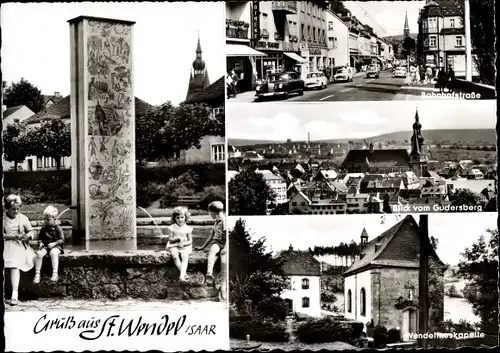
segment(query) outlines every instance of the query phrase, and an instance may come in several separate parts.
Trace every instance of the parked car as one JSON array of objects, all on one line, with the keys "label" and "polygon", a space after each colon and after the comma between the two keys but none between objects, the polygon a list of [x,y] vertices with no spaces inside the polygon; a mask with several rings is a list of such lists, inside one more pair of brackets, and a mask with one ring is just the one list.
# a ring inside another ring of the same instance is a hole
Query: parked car
[{"label": "parked car", "polygon": [[308,73],[304,81],[305,81],[305,87],[308,89],[312,89],[317,88],[324,89],[326,88],[328,84],[328,80],[324,73],[319,71],[315,71],[315,72]]},{"label": "parked car", "polygon": [[378,66],[374,65],[370,65],[367,69],[366,73],[366,77],[369,78],[373,77],[378,78],[379,78],[379,71]]},{"label": "parked car", "polygon": [[260,85],[256,86],[256,96],[258,100],[263,97],[276,96],[282,96],[288,99],[288,96],[293,93],[298,93],[299,95],[303,95],[305,84],[304,80],[302,80],[297,72],[284,72],[278,73],[270,74],[267,79]]},{"label": "parked car", "polygon": [[397,67],[394,72],[394,75],[395,77],[406,78],[407,74],[407,71],[405,67]]},{"label": "parked car", "polygon": [[353,81],[353,76],[354,74],[352,68],[341,68],[343,69],[339,69],[334,76],[334,82],[338,82],[343,81],[348,82]]}]

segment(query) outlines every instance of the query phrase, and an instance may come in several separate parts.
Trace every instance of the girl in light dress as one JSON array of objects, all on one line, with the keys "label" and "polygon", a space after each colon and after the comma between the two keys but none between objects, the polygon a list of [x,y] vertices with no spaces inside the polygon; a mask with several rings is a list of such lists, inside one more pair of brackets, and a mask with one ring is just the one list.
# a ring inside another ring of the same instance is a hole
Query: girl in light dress
[{"label": "girl in light dress", "polygon": [[4,242],[4,268],[10,270],[10,277],[12,289],[12,293],[10,305],[18,305],[18,293],[20,277],[20,271],[27,272],[33,268],[34,264],[34,252],[29,244],[29,240],[33,239],[34,232],[29,219],[24,215],[20,213],[20,208],[22,204],[20,196],[16,195],[8,195],[4,200],[3,230]]},{"label": "girl in light dress", "polygon": [[170,252],[175,265],[179,269],[180,273],[179,280],[184,283],[188,282],[187,271],[189,257],[192,251],[192,234],[193,228],[186,224],[188,213],[188,209],[181,207],[177,207],[173,210],[172,219],[173,223],[167,228],[169,237],[166,247]]}]

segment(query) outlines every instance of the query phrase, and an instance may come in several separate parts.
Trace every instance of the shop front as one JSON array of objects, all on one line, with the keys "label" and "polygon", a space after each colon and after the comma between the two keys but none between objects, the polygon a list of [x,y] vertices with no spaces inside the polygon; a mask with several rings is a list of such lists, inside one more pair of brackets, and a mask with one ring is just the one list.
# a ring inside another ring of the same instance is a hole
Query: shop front
[{"label": "shop front", "polygon": [[258,74],[257,75],[258,79],[265,79],[268,74],[277,72],[292,71],[301,72],[302,70],[301,66],[305,60],[294,52],[297,52],[295,43],[291,43],[283,41],[267,42],[269,41],[258,41],[255,46],[255,49],[266,54],[266,56],[256,60],[257,70]]},{"label": "shop front", "polygon": [[310,72],[317,71],[322,71],[329,68],[331,66],[329,61],[328,54],[328,49],[324,48],[312,48],[308,47],[307,43],[301,43],[301,56],[305,59],[305,63],[302,70],[302,76],[303,76]]},{"label": "shop front", "polygon": [[266,57],[266,54],[256,50],[246,45],[240,44],[232,44],[228,43],[226,46],[226,66],[228,74],[234,70],[238,78],[237,86],[240,92],[249,91],[255,88],[258,77],[258,73],[257,58],[262,58]]}]

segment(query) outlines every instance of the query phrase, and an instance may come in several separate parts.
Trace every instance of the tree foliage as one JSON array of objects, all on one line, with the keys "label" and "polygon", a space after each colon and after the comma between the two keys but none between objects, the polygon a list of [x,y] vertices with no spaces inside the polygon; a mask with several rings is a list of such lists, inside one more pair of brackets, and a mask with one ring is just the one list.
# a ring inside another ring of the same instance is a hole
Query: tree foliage
[{"label": "tree foliage", "polygon": [[312,250],[312,254],[321,256],[322,255],[327,255],[350,256],[355,256],[360,254],[361,249],[359,245],[353,240],[349,244],[342,242],[336,246],[315,246]]},{"label": "tree foliage", "polygon": [[482,234],[479,238],[471,247],[466,249],[461,255],[462,259],[459,263],[459,268],[458,275],[468,281],[464,289],[464,296],[472,306],[474,313],[480,317],[482,332],[490,334],[497,334],[498,332],[498,264],[498,258],[499,234],[498,229],[491,229],[487,230],[490,236],[488,240]]},{"label": "tree foliage", "polygon": [[487,202],[486,198],[481,194],[468,189],[459,189],[450,199],[453,206],[459,206],[463,205],[472,206],[482,206],[483,208],[486,206]]},{"label": "tree foliage", "polygon": [[182,103],[176,107],[169,102],[167,102],[151,110],[136,120],[136,156],[139,161],[149,160],[168,159],[179,157],[180,152],[193,148],[200,148],[200,142],[203,137],[208,135],[219,136],[223,137],[225,133],[224,124],[224,108],[221,108],[217,113],[213,114],[211,107],[205,104],[192,104]]},{"label": "tree foliage", "polygon": [[231,254],[229,262],[230,298],[231,302],[237,309],[241,311],[245,309],[249,310],[252,308],[246,308],[248,302],[250,302],[252,307],[256,306],[264,299],[279,295],[288,285],[288,281],[282,272],[280,262],[273,257],[271,253],[267,252],[265,245],[266,238],[261,238],[257,240],[252,240],[247,228],[244,220],[239,219],[229,233],[229,250]]},{"label": "tree foliage", "polygon": [[266,215],[267,203],[271,203],[275,202],[276,196],[274,192],[266,182],[262,174],[246,169],[237,174],[230,180],[228,185],[229,191],[229,211],[231,215]]},{"label": "tree foliage", "polygon": [[17,171],[19,163],[22,163],[29,154],[28,147],[25,136],[26,130],[25,125],[19,122],[15,122],[6,126],[2,134],[4,159],[9,162],[14,162],[14,171]]},{"label": "tree foliage", "polygon": [[25,142],[28,147],[29,155],[37,156],[41,156],[49,158],[53,158],[56,162],[57,170],[60,170],[61,160],[62,157],[67,157],[71,155],[71,134],[70,125],[65,123],[62,119],[54,117],[43,120],[39,126],[28,129],[25,135]]},{"label": "tree foliage", "polygon": [[403,42],[402,44],[403,50],[403,54],[406,56],[410,55],[415,52],[416,46],[416,42],[413,38],[409,37],[406,37]]},{"label": "tree foliage", "polygon": [[35,113],[37,113],[42,110],[43,106],[43,97],[40,90],[35,86],[28,81],[21,77],[21,81],[13,83],[6,89],[4,103],[8,108],[17,106],[21,105],[25,105]]},{"label": "tree foliage", "polygon": [[472,46],[477,54],[475,61],[477,65],[481,82],[490,85],[495,85],[495,75],[496,77],[495,62],[496,57],[495,42],[496,37],[495,30],[495,0],[470,0],[470,13],[471,35]]}]

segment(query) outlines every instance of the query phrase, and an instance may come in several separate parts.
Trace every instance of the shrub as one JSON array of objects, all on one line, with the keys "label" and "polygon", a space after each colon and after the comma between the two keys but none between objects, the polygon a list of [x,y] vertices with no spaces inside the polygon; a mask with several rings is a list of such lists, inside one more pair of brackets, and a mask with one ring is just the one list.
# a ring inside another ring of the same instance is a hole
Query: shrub
[{"label": "shrub", "polygon": [[199,208],[205,210],[207,210],[210,203],[214,201],[219,201],[223,202],[224,205],[225,203],[225,187],[223,186],[209,186],[204,188],[204,190],[200,193],[201,199],[199,203]]},{"label": "shrub", "polygon": [[286,325],[281,321],[275,322],[256,316],[249,319],[246,315],[244,318],[232,317],[230,319],[230,337],[240,339],[245,339],[247,334],[249,335],[252,340],[268,342],[287,342],[289,339],[289,334],[286,330]]},{"label": "shrub", "polygon": [[355,343],[359,337],[361,337],[363,329],[363,324],[361,323],[346,321],[337,321],[330,317],[318,319],[310,319],[298,326],[297,333],[300,340],[305,343],[319,343],[339,341],[350,343]]},{"label": "shrub", "polygon": [[384,326],[378,325],[374,327],[373,334],[374,344],[375,348],[381,348],[385,347],[388,342],[388,331],[386,327]]},{"label": "shrub", "polygon": [[397,343],[401,341],[401,331],[393,328],[388,331],[388,343]]},{"label": "shrub", "polygon": [[288,314],[289,308],[287,302],[283,299],[279,297],[270,297],[262,300],[256,307],[256,311],[263,315],[262,316],[271,318],[277,320],[284,320]]},{"label": "shrub", "polygon": [[159,202],[160,202],[160,207],[162,208],[166,208],[175,204],[180,196],[190,196],[194,195],[194,190],[189,188],[184,185],[180,185],[174,188],[168,186],[166,187],[167,191],[161,198]]},{"label": "shrub", "polygon": [[166,185],[161,183],[156,182],[152,182],[147,184],[137,184],[136,188],[137,198],[137,204],[142,207],[148,207],[152,203],[167,194],[167,189]]}]

